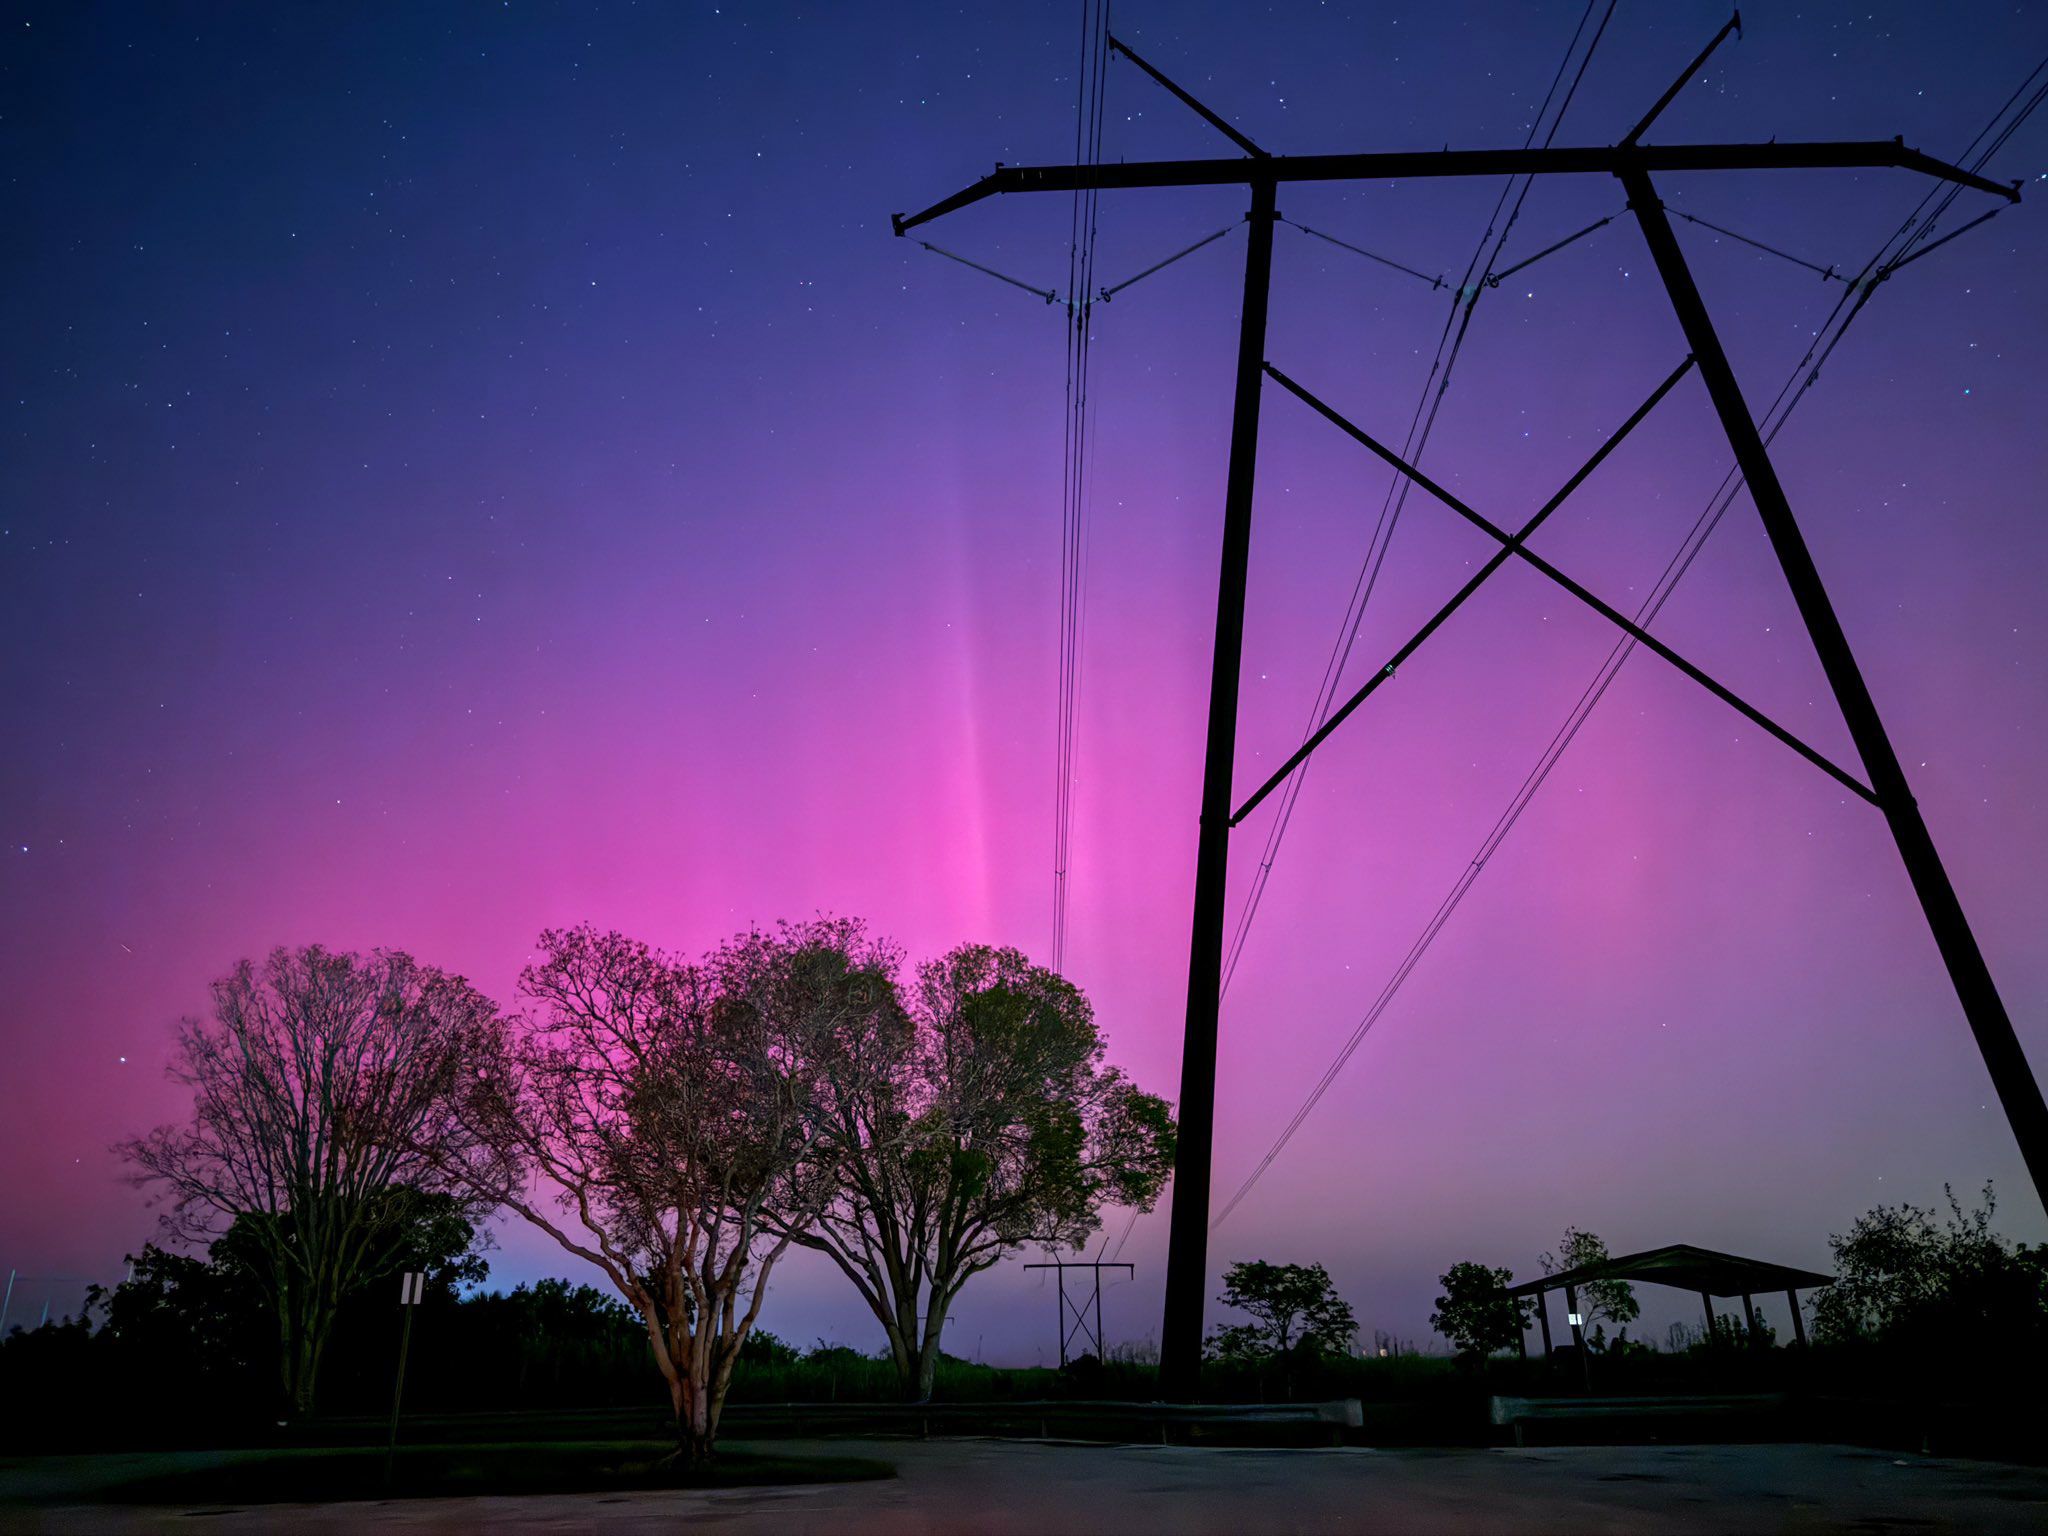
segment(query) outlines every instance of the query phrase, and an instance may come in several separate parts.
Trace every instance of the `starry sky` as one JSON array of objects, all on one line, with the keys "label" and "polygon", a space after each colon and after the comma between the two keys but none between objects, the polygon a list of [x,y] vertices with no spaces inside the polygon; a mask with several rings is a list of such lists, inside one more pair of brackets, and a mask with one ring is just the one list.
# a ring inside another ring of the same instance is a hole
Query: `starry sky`
[{"label": "starry sky", "polygon": [[[545,5],[10,5],[1,10],[0,449],[0,1258],[65,1307],[153,1231],[108,1144],[182,1110],[162,1071],[171,1025],[236,958],[282,943],[403,947],[506,998],[540,928],[585,919],[686,951],[782,915],[857,913],[923,956],[969,938],[1049,948],[1064,334],[1059,309],[891,236],[889,224],[991,168],[1072,158],[1076,6]],[[1569,1222],[1625,1250],[1682,1240],[1809,1266],[1859,1210],[1996,1180],[2013,1236],[2048,1231],[1880,817],[1652,656],[1638,655],[1297,1139],[1214,1238],[1213,1257],[1325,1262],[1368,1328],[1421,1337],[1440,1270],[1470,1257],[1528,1273]],[[1885,285],[1774,448],[1782,476],[2028,1050],[2048,1059],[2048,552],[2043,189]],[[1123,1067],[1175,1092],[1242,229],[1100,306],[1068,958]],[[1216,1185],[1232,1191],[1350,1033],[1609,649],[1604,623],[1526,569],[1507,568],[1319,753],[1223,1012]],[[1123,4],[1116,30],[1274,152],[1521,144],[1583,4]],[[1526,518],[1684,354],[1636,232],[1620,219],[1483,296],[1424,465],[1497,522]],[[1890,138],[1956,157],[2048,47],[2048,6],[1757,5],[1652,139]],[[1248,790],[1295,746],[1388,485],[1384,467],[1269,387],[1259,463],[1237,779]],[[1447,292],[1280,228],[1268,356],[1373,432],[1399,439],[1445,324]],[[1549,523],[1538,547],[1620,607],[1640,601],[1730,463],[1695,377]],[[1739,501],[1656,624],[1665,639],[1842,762],[1855,758],[1748,502]],[[1667,177],[1669,204],[1825,267],[1858,268],[1925,190],[1902,171]],[[1753,402],[1776,393],[1840,291],[1812,271],[1683,222],[1679,234]],[[1281,213],[1430,273],[1463,271],[1498,183],[1284,187]],[[1557,141],[1611,143],[1726,19],[1719,3],[1618,3]],[[1492,548],[1418,496],[1403,511],[1352,662],[1361,680]],[[1046,289],[1065,281],[1068,198],[989,199],[927,232],[938,243]],[[1241,188],[1106,196],[1097,273],[1111,282],[1243,216]],[[1014,1264],[975,1281],[956,1306],[949,1348],[1024,1363],[1051,1352],[1052,1295]],[[1109,76],[1104,153],[1130,159],[1229,153],[1216,134],[1121,62]],[[880,1342],[835,1274],[792,1260],[762,1321],[788,1338]],[[1536,186],[1505,249],[1513,261],[1623,206],[1612,182],[1576,177]],[[1157,1330],[1164,1214],[1130,1230],[1111,1337]],[[565,1271],[568,1261],[511,1229],[492,1261],[499,1281]],[[2001,180],[2048,173],[2048,124],[2036,119],[1988,167]],[[1232,912],[1267,831],[1261,815],[1238,834]],[[1692,1304],[1645,1294],[1651,1332]]]}]

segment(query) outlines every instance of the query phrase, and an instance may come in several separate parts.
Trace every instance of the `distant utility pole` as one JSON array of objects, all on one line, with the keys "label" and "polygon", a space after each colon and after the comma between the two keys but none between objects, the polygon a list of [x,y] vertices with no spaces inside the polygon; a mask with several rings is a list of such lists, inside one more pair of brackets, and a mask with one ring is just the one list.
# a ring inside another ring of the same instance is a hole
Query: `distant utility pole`
[{"label": "distant utility pole", "polygon": [[394,1383],[394,1391],[384,1467],[384,1481],[388,1485],[392,1480],[401,1409],[403,1387],[414,1311],[423,1299],[425,1276],[423,1272],[404,1272],[401,1277],[401,1332]]},{"label": "distant utility pole", "polygon": [[[1057,1288],[1059,1364],[1063,1370],[1071,1359],[1091,1352],[1099,1363],[1107,1357],[1102,1322],[1101,1271],[1121,1269],[1134,1275],[1133,1264],[1096,1261],[1053,1261],[1024,1265],[1025,1270],[1052,1269],[1056,1275]],[[1070,1301],[1063,1277],[1068,1269],[1089,1271],[1091,1280],[1089,1298]],[[1070,1355],[1070,1346],[1077,1337],[1091,1347]]]},{"label": "distant utility pole", "polygon": [[[995,194],[1225,185],[1248,187],[1250,231],[1239,331],[1198,844],[1161,1359],[1162,1390],[1171,1398],[1191,1398],[1198,1382],[1205,1294],[1228,832],[1393,670],[1376,673],[1268,782],[1233,813],[1231,801],[1260,389],[1265,371],[1400,472],[1503,544],[1502,555],[1529,563],[1878,808],[1887,822],[2037,1189],[2048,1203],[2048,1109],[1876,711],[1652,183],[1653,173],[1729,170],[1898,167],[2017,201],[2018,192],[1889,141],[1644,146],[1639,138],[1738,24],[1731,20],[1618,145],[1273,157],[1113,37],[1107,42],[1233,142],[1243,158],[1002,168],[919,213],[891,216],[898,235]],[[1276,197],[1280,183],[1598,173],[1620,181],[1870,780],[1868,787],[1624,618],[1565,575],[1488,521],[1264,362]],[[1403,657],[1444,620],[1446,609],[1403,649]]]}]

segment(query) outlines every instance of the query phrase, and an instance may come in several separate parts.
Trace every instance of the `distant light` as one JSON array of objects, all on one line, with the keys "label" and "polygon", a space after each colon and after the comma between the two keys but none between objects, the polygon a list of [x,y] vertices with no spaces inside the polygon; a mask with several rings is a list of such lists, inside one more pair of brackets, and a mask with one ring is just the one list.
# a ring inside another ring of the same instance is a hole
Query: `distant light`
[{"label": "distant light", "polygon": [[1584,1320],[1582,1314],[1577,1312],[1572,1312],[1568,1314],[1568,1322],[1570,1326],[1577,1327],[1582,1326]]},{"label": "distant light", "polygon": [[1382,1347],[1378,1349],[1378,1356],[1381,1358],[1388,1358],[1388,1348]]}]

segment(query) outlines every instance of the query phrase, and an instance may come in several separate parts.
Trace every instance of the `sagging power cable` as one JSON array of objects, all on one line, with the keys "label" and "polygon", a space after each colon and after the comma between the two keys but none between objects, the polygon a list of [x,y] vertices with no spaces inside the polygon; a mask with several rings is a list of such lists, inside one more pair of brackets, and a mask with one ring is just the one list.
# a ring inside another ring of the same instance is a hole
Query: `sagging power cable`
[{"label": "sagging power cable", "polygon": [[[1067,314],[1065,455],[1062,490],[1062,538],[1055,780],[1051,964],[1055,972],[1065,971],[1076,759],[1085,613],[1087,474],[1089,447],[1089,373],[1099,192],[1092,188],[1074,192],[1070,220]],[[1095,164],[1101,159],[1106,77],[1109,58],[1109,0],[1082,0],[1077,89],[1075,164]]]},{"label": "sagging power cable", "polygon": [[[1535,178],[1507,178],[1459,283],[1403,441],[1402,457],[1418,465],[1440,412],[1480,294],[1488,287],[1483,277],[1497,262]],[[1304,741],[1315,733],[1341,698],[1343,679],[1411,486],[1405,477],[1397,475],[1391,479],[1303,732]],[[1522,143],[1525,150],[1535,144],[1540,132],[1546,146],[1552,143],[1614,12],[1616,0],[1610,0],[1582,56],[1579,50],[1599,0],[1588,0]],[[1226,951],[1220,991],[1226,995],[1240,961],[1308,773],[1305,763],[1277,794],[1278,802]],[[1560,102],[1559,91],[1576,57],[1580,62]],[[1499,221],[1512,196],[1516,200],[1504,226]]]}]

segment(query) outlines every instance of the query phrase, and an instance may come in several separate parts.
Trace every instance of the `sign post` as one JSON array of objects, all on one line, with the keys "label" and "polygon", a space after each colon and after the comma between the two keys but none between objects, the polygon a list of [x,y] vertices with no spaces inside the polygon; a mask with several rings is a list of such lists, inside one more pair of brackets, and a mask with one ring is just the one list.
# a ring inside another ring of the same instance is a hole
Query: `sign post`
[{"label": "sign post", "polygon": [[424,1272],[408,1272],[402,1273],[400,1302],[402,1315],[401,1332],[383,1478],[388,1487],[392,1480],[402,1398],[403,1385],[414,1309],[423,1298],[425,1277]]}]

